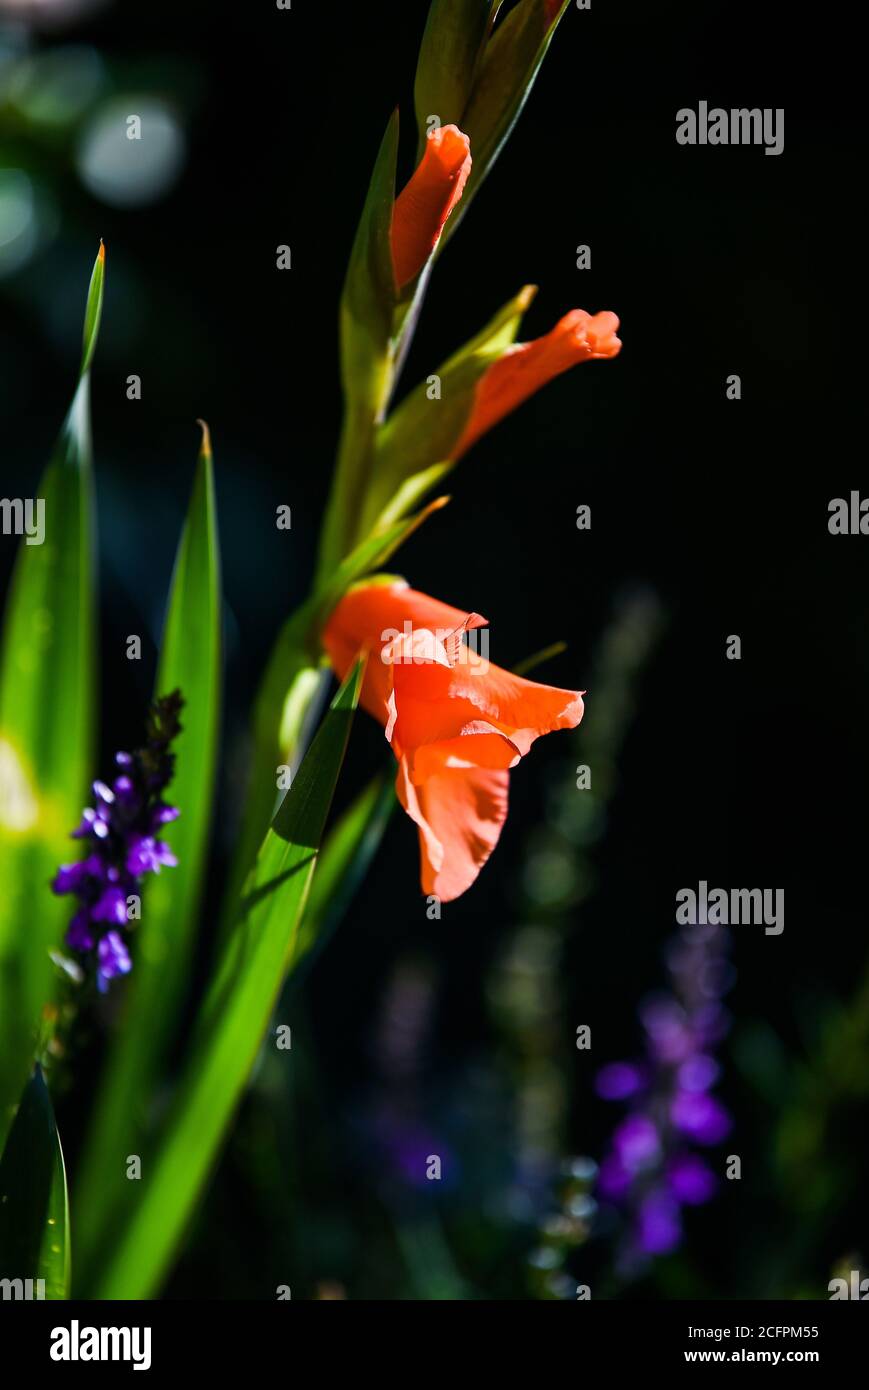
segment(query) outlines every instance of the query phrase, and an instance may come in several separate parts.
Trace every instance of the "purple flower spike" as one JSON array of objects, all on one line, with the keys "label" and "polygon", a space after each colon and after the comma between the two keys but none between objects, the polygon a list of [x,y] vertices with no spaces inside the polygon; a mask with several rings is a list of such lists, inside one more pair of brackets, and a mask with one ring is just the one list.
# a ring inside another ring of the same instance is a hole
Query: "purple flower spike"
[{"label": "purple flower spike", "polygon": [[712,1092],[721,1070],[713,1048],[728,1033],[729,1019],[721,998],[733,979],[727,952],[728,934],[721,928],[685,927],[666,952],[671,988],[643,1002],[639,1014],[645,1035],[645,1057],[642,1061],[613,1063],[599,1070],[595,1087],[602,1099],[627,1102],[628,1112],[613,1131],[608,1150],[599,1167],[597,1196],[621,1209],[626,1221],[618,1265],[636,1274],[651,1258],[672,1252],[682,1241],[681,1207],[704,1204],[714,1196],[719,1184],[712,1168],[689,1145],[711,1146],[720,1143],[731,1130],[731,1116]]},{"label": "purple flower spike", "polygon": [[98,989],[105,993],[111,980],[130,971],[133,965],[125,942],[118,929],[127,927],[127,898],[140,892],[142,875],[179,862],[168,845],[154,837],[155,830],[177,818],[178,810],[162,800],[162,795],[171,780],[175,761],[169,747],[180,731],[179,715],[183,702],[179,691],[156,701],[149,712],[146,745],[134,753],[118,752],[114,762],[121,771],[110,787],[100,779],[93,783],[95,805],[84,810],[81,825],[72,833],[74,838],[88,840],[91,853],[82,862],[60,866],[51,886],[56,894],[74,893],[80,902],[67,930],[66,941],[73,950],[93,954]]}]

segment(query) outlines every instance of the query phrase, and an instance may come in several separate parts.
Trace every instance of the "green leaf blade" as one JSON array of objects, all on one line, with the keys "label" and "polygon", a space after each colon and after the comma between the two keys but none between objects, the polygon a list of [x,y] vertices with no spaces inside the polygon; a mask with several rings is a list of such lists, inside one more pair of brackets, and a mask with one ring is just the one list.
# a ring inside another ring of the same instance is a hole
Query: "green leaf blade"
[{"label": "green leaf blade", "polygon": [[[394,780],[387,775],[378,775],[366,786],[330,831],[319,857],[301,924],[297,954],[299,965],[307,970],[316,954],[323,949],[346,910],[378,850],[397,801],[394,789]],[[299,968],[293,974],[293,984],[297,983],[301,972]]]},{"label": "green leaf blade", "polygon": [[438,250],[442,250],[456,230],[508,138],[528,98],[555,32],[568,7],[568,0],[563,0],[559,8],[551,9],[544,0],[522,0],[496,27],[482,51],[476,72],[473,89],[463,116],[462,128],[470,139],[473,165],[460,205],[445,227]]},{"label": "green leaf blade", "polygon": [[125,1154],[139,1151],[161,1064],[173,1040],[185,998],[207,855],[216,772],[220,710],[221,658],[221,597],[220,564],[212,454],[205,425],[193,489],[176,559],[155,687],[155,698],[180,688],[185,701],[181,732],[175,744],[176,768],[167,796],[182,814],[163,831],[179,862],[150,881],[144,896],[142,921],[136,933],[133,968],[127,1000],[97,1102],[77,1188],[76,1221],[79,1263],[88,1275],[101,1244],[123,1209],[135,1199],[135,1188],[125,1179]]},{"label": "green leaf blade", "polygon": [[63,1155],[49,1094],[41,1069],[37,1067],[25,1088],[0,1163],[0,1279],[43,1281],[44,1287],[31,1295],[49,1300],[64,1300],[69,1298],[71,1253],[67,1188]]},{"label": "green leaf blade", "polygon": [[460,126],[472,89],[474,76],[479,57],[496,5],[490,0],[432,0],[419,54],[414,91],[414,100],[420,144],[420,157],[429,117],[436,115],[441,125],[453,124]]},{"label": "green leaf blade", "polygon": [[59,862],[73,858],[69,835],[79,820],[92,767],[95,695],[94,662],[96,619],[94,576],[95,513],[92,483],[89,369],[95,347],[102,302],[103,254],[94,268],[88,300],[82,373],[70,408],[35,501],[44,503],[44,535],[41,542],[23,536],[13,573],[0,648],[0,879],[5,887],[0,899],[0,1143],[27,1077],[36,1046],[41,1013],[52,992],[52,968],[48,952],[61,944],[69,904],[52,896],[49,885]]}]

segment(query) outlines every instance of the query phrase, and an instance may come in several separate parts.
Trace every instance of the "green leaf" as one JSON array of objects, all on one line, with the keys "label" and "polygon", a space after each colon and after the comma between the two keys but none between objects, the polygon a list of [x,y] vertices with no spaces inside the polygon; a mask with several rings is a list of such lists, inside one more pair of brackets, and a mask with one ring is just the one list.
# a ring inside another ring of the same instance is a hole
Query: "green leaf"
[{"label": "green leaf", "polygon": [[564,640],[560,640],[534,653],[513,666],[512,670],[515,675],[526,676],[541,665],[566,651],[568,645]]},{"label": "green leaf", "polygon": [[94,683],[95,599],[93,589],[94,506],[92,497],[89,374],[101,309],[103,280],[102,247],[92,275],[87,307],[82,371],[74,399],[36,497],[44,502],[44,538],[41,544],[22,539],[13,574],[0,649],[0,926],[0,1144],[32,1064],[42,1012],[52,993],[52,968],[49,952],[60,945],[70,913],[68,901],[53,896],[48,885],[60,861],[74,857],[69,835],[79,821],[91,772],[95,694]]},{"label": "green leaf", "polygon": [[165,828],[164,836],[176,854],[178,866],[166,869],[149,883],[144,898],[142,921],[135,934],[134,963],[127,998],[94,1112],[94,1120],[76,1188],[77,1267],[89,1268],[100,1242],[118,1220],[117,1208],[136,1203],[136,1185],[126,1180],[124,1157],[141,1150],[161,1065],[174,1038],[186,994],[207,853],[215,781],[220,708],[221,660],[221,599],[219,549],[210,438],[205,424],[191,500],[176,559],[156,682],[155,698],[179,688],[183,696],[182,731],[174,745],[177,763],[168,799],[180,808],[180,818]]},{"label": "green leaf", "polygon": [[83,333],[83,346],[80,375],[84,375],[90,369],[97,341],[102,312],[105,263],[105,250],[102,241],[92,273],[85,313]]},{"label": "green leaf", "polygon": [[437,116],[441,125],[454,124],[460,127],[471,92],[479,58],[501,0],[433,0],[421,44],[415,83],[414,96],[420,148],[418,158],[422,157],[423,144],[428,132],[427,120],[431,116]]},{"label": "green leaf", "polygon": [[523,316],[536,293],[536,287],[528,284],[498,312],[485,328],[436,370],[440,383],[440,399],[429,399],[427,381],[413,389],[378,431],[374,465],[362,523],[363,528],[389,525],[407,514],[451,467],[458,444],[473,411],[477,386],[487,370],[514,342]]},{"label": "green leaf", "polygon": [[[377,851],[397,802],[393,779],[388,775],[378,775],[364,789],[330,831],[319,857],[299,934],[298,957],[300,967],[308,968],[327,943],[364,878]],[[297,986],[302,970],[298,967],[291,979]]]},{"label": "green leaf", "polygon": [[69,1298],[70,1274],[70,1237],[66,1178],[62,1151],[50,1098],[41,1070],[38,1065],[26,1086],[0,1162],[0,1279],[44,1281],[44,1292],[34,1288],[33,1294],[52,1301]]},{"label": "green leaf", "polygon": [[224,948],[198,1019],[197,1030],[166,1129],[156,1154],[144,1158],[141,1190],[130,1221],[100,1273],[97,1298],[146,1298],[152,1294],[164,1276],[217,1155],[218,1149],[251,1071],[284,979],[298,959],[300,922],[361,687],[362,663],[358,661],[337,696],[270,828],[246,885],[241,914]]},{"label": "green leaf", "polygon": [[392,213],[395,197],[395,175],[398,145],[399,122],[397,109],[391,116],[379,150],[351,254],[341,300],[340,320],[342,383],[347,401],[361,401],[374,418],[381,407],[389,373],[389,347],[392,330],[392,312],[397,296],[392,263],[391,236]]},{"label": "green leaf", "polygon": [[340,304],[340,358],[345,411],[338,458],[322,532],[318,574],[326,576],[353,544],[369,466],[374,426],[386,406],[393,379],[393,314],[397,297],[392,261],[391,229],[398,141],[398,112],[394,111],[383,138],[353,246]]},{"label": "green leaf", "polygon": [[509,136],[530,92],[555,31],[568,6],[569,0],[562,0],[560,7],[553,14],[551,0],[522,0],[494,30],[483,50],[476,72],[473,89],[462,119],[462,129],[470,139],[473,164],[461,201],[444,229],[438,250],[442,250],[457,228]]}]

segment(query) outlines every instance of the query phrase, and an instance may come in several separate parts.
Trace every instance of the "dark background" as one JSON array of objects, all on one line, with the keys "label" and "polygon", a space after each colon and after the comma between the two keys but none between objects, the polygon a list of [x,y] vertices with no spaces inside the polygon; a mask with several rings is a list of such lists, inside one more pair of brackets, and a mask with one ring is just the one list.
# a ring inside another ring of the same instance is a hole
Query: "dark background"
[{"label": "dark background", "polygon": [[[567,1113],[562,1154],[600,1154],[614,1115],[592,1096],[593,1067],[637,1048],[636,1001],[662,978],[660,948],[672,931],[674,892],[696,882],[785,888],[785,934],[735,930],[733,1012],[758,1039],[778,1038],[793,1076],[813,1067],[826,1017],[842,1014],[865,968],[866,614],[864,538],[829,536],[827,503],[864,483],[855,416],[863,381],[854,292],[864,261],[861,166],[867,128],[822,13],[744,4],[603,4],[566,15],[514,134],[435,274],[402,388],[428,374],[527,280],[541,286],[522,336],[544,333],[569,307],[617,311],[623,354],[561,377],[478,445],[450,481],[452,500],[391,562],[417,587],[491,619],[493,659],[506,667],[561,637],[570,645],[538,678],[594,693],[594,650],[626,595],[655,594],[667,626],[641,675],[604,832],[592,849],[593,890],[566,916],[551,1048]],[[107,245],[107,292],[94,387],[103,630],[102,757],[135,741],[152,680],[166,590],[195,460],[197,415],[209,420],[214,442],[226,596],[226,758],[215,852],[215,894],[235,813],[234,774],[246,712],[278,623],[307,590],[341,416],[336,347],[336,300],[373,159],[391,108],[402,106],[405,179],[413,159],[412,77],[427,5],[295,3],[291,11],[156,3],[112,6],[35,44],[94,44],[118,88],[161,93],[175,102],[190,145],[182,176],[166,196],[145,208],[118,211],[97,201],[78,182],[62,141],[34,146],[21,128],[4,135],[1,162],[32,160],[51,183],[62,215],[56,238],[0,286],[0,413],[3,495],[31,495],[71,392],[85,283],[100,235]],[[289,1095],[262,1072],[168,1294],[269,1298],[277,1281],[304,1297],[333,1282],[352,1296],[423,1297],[434,1252],[412,1244],[436,1207],[465,1296],[527,1297],[524,1259],[547,1202],[535,1189],[511,1221],[486,1203],[514,1182],[515,1056],[491,1005],[491,983],[517,923],[530,919],[521,870],[552,785],[582,759],[581,737],[546,739],[512,777],[512,813],[496,854],[473,890],[430,923],[419,895],[415,830],[399,816],[336,938],[289,1007],[297,1067]],[[688,1250],[639,1286],[640,1296],[782,1296],[756,1270],[789,1245],[802,1219],[799,1193],[784,1194],[775,1156],[780,1115],[732,1057],[724,1084],[747,1177],[692,1220]],[[455,1154],[451,1181],[405,1192],[371,1142],[372,1118],[396,1085],[382,1058],[397,988],[410,977],[427,1006],[409,1086],[415,1117]],[[835,1260],[866,1245],[865,1143],[847,1106],[820,1144],[838,1193],[788,1289],[824,1290]],[[758,148],[681,148],[674,142],[676,109],[699,102],[785,108],[785,151],[774,159]],[[341,803],[383,760],[380,731],[359,720]],[[147,635],[140,665],[123,657],[129,632]],[[592,1025],[593,1056],[574,1051],[576,1024]],[[275,532],[274,507],[292,505],[292,533]],[[275,271],[275,247],[292,245],[293,271]],[[742,661],[725,660],[726,636],[742,636]],[[592,531],[575,530],[578,504],[591,504]],[[143,400],[125,399],[129,373],[142,375]],[[577,244],[591,244],[592,270],[575,269]],[[741,375],[742,400],[725,400],[728,374]]]}]

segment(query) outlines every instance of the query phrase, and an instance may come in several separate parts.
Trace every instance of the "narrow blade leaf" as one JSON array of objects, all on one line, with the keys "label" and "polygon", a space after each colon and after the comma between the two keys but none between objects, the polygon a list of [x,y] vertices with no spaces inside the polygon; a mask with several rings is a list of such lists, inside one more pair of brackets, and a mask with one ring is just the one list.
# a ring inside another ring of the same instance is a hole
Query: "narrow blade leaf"
[{"label": "narrow blade leaf", "polygon": [[87,307],[82,372],[72,404],[34,503],[34,533],[22,537],[12,580],[0,650],[0,928],[0,1144],[27,1078],[36,1047],[41,1013],[52,992],[52,968],[48,952],[60,944],[69,913],[67,902],[53,897],[48,884],[60,860],[70,857],[69,834],[79,819],[92,766],[95,608],[93,585],[94,507],[92,493],[89,376],[102,304],[104,260],[102,247],[92,275]]},{"label": "narrow blade leaf", "polygon": [[206,859],[215,780],[220,704],[221,660],[221,601],[219,548],[210,439],[205,425],[193,490],[175,564],[154,697],[179,689],[183,696],[182,731],[175,744],[176,768],[168,797],[182,813],[164,832],[179,862],[150,882],[145,894],[142,921],[136,933],[135,960],[127,1001],[94,1111],[94,1122],[76,1188],[77,1267],[90,1265],[102,1237],[119,1221],[118,1208],[136,1201],[135,1185],[126,1180],[125,1156],[140,1150],[161,1064],[173,1039],[184,1000]]},{"label": "narrow blade leaf", "polygon": [[293,972],[292,983],[295,987],[315,958],[325,946],[344,915],[378,850],[387,826],[397,803],[393,779],[385,774],[373,779],[331,829],[319,857],[299,934],[298,955],[299,967]]},{"label": "narrow blade leaf", "polygon": [[70,1235],[65,1167],[49,1093],[40,1068],[36,1068],[25,1089],[0,1162],[0,1279],[44,1281],[43,1288],[35,1283],[29,1297],[63,1301],[69,1297],[70,1273]]}]

